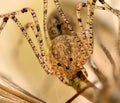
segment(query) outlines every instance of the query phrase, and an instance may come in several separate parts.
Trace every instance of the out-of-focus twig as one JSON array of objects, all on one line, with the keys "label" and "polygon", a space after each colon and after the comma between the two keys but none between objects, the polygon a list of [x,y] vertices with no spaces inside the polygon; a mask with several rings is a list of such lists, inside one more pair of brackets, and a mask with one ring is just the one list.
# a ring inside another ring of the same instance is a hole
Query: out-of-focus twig
[{"label": "out-of-focus twig", "polygon": [[13,83],[13,82],[8,79],[3,75],[0,73],[0,100],[3,100],[7,102],[7,103],[11,103],[12,100],[12,103],[46,103],[44,101],[34,96],[28,92],[17,85]]}]

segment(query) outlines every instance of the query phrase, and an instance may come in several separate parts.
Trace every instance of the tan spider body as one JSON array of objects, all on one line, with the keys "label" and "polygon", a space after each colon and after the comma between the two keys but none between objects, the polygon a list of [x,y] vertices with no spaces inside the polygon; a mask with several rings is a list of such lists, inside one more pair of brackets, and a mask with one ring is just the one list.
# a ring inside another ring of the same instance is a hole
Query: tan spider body
[{"label": "tan spider body", "polygon": [[[48,35],[46,35],[46,41],[49,37],[51,40],[50,39],[50,43],[48,39],[49,45],[49,61],[52,73],[56,75],[62,82],[73,87],[78,91],[79,91],[90,83],[87,79],[87,73],[83,65],[85,64],[87,60],[93,52],[93,33],[92,26],[94,10],[96,0],[91,3],[87,2],[88,3],[80,3],[77,7],[76,14],[77,12],[78,21],[80,28],[80,34],[76,34],[72,26],[71,26],[69,21],[66,17],[59,4],[58,0],[54,0],[58,10],[58,12],[63,19],[63,22],[65,22],[66,27],[69,32],[70,30],[70,35],[67,34],[63,35],[58,35],[60,28],[62,33],[62,31],[61,27],[58,28],[59,30],[55,30],[54,35],[52,35],[52,37]],[[87,24],[88,28],[84,29],[80,15],[80,9],[83,7],[88,7],[88,17]],[[46,14],[44,14],[44,17],[46,17]],[[43,9],[46,10],[46,9],[47,8]],[[47,24],[43,25],[46,26],[46,25]],[[46,21],[45,19],[44,22]],[[61,25],[60,23],[59,26]],[[45,3],[47,3],[46,1]]]},{"label": "tan spider body", "polygon": [[[52,45],[50,49],[50,62],[52,66],[53,70],[53,72],[54,70],[56,75],[60,76],[59,78],[65,83],[72,86],[73,84],[69,83],[77,78],[81,79],[79,80],[81,81],[85,81],[86,79],[87,74],[83,66],[85,63],[87,58],[85,58],[84,54],[86,53],[84,49],[81,45],[81,44],[78,43],[79,39],[75,36],[64,35],[56,37],[52,42]],[[64,81],[66,80],[68,79],[68,81]]]}]

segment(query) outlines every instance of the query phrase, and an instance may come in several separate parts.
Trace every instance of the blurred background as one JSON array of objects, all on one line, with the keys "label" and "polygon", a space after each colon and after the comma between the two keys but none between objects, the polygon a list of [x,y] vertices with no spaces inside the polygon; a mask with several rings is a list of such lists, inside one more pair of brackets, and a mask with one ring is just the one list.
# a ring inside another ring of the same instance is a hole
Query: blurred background
[{"label": "blurred background", "polygon": [[[69,87],[64,84],[60,81],[54,76],[48,75],[45,72],[41,67],[32,50],[28,43],[15,23],[11,20],[10,19],[4,29],[0,35],[0,72],[4,74],[5,76],[18,85],[28,91],[32,94],[44,100],[48,103],[63,103],[73,96],[76,92],[72,87]],[[112,72],[112,68],[111,64],[103,51],[99,45],[98,41],[101,41],[111,54],[118,68],[119,66],[119,59],[117,50],[116,45],[116,43],[118,35],[118,24],[117,17],[111,13],[106,11],[95,10],[95,15],[94,30],[95,38],[94,53],[92,57],[97,64],[101,70],[109,79],[111,82],[112,78],[111,74]],[[0,0],[0,14],[3,14],[18,10],[20,10],[25,7],[30,7],[34,9],[38,17],[41,29],[42,31],[43,29],[43,25],[42,27],[43,20],[42,16],[43,12],[43,1],[41,0],[21,0],[16,2],[16,0]],[[68,14],[75,13],[75,9],[76,5],[81,0],[66,0],[66,2],[63,2],[63,0],[60,0],[64,10],[68,10],[72,12],[67,12]],[[22,14],[17,16],[23,25],[24,27],[26,23],[27,23],[32,21],[32,17],[27,12],[26,14]],[[113,7],[120,10],[120,1],[116,0],[104,0],[108,3]],[[91,81],[94,81],[98,79],[96,77],[93,73],[89,66],[90,65],[85,65],[86,68],[88,72],[89,77],[87,78]],[[49,7],[48,9],[49,15],[56,9],[53,0],[49,0],[49,4],[48,2]],[[75,99],[73,103],[91,103],[81,96],[79,96],[79,97]],[[73,18],[73,19],[77,19],[75,14]],[[86,15],[83,11],[83,16]],[[32,34],[30,30],[28,32]],[[77,31],[78,33],[78,29],[76,29]],[[2,20],[1,18],[0,21]]]}]

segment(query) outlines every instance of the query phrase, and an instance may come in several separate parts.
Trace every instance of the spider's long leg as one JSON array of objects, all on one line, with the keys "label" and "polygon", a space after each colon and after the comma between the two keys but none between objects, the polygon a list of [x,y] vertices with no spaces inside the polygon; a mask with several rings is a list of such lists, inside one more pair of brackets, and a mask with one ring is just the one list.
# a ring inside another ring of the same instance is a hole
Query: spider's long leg
[{"label": "spider's long leg", "polygon": [[34,32],[33,33],[35,36],[39,45],[41,51],[41,47],[40,42],[42,39],[41,35],[42,37],[41,33],[40,36],[38,31],[36,31],[36,26],[35,28],[34,22],[30,22],[26,24],[25,27],[26,31],[28,30],[26,29],[32,28],[30,29]]},{"label": "spider's long leg", "polygon": [[[96,6],[96,9],[102,10],[106,10],[111,12],[118,17],[119,26],[118,39],[118,51],[120,56],[120,10],[115,9],[113,8],[103,0],[104,1],[98,0],[104,5],[102,6]],[[103,8],[103,6],[104,6],[104,7]]]},{"label": "spider's long leg", "polygon": [[[79,4],[78,3],[76,8],[77,20],[78,20],[78,23],[80,28],[80,32],[82,33],[80,35],[82,35],[82,36],[84,38],[84,37],[87,37],[85,36],[85,31],[84,31],[83,23],[82,23],[81,15],[80,14],[81,9],[84,6],[84,3],[79,3]],[[82,35],[83,34],[83,35]]]},{"label": "spider's long leg", "polygon": [[[47,14],[48,10],[47,12],[48,4],[48,0],[43,0],[44,6],[43,16],[43,20],[44,32],[47,32],[47,28],[46,24],[47,20]],[[48,36],[47,34],[46,36]]]},{"label": "spider's long leg", "polygon": [[108,80],[104,74],[100,71],[100,67],[99,69],[95,62],[92,58],[88,59],[90,60],[90,65],[93,70],[97,76],[99,80],[100,80],[103,85],[108,85]]},{"label": "spider's long leg", "polygon": [[92,44],[94,44],[93,33],[93,21],[94,15],[95,5],[97,0],[92,0],[91,4],[90,2],[87,2],[88,9],[87,22],[87,26],[86,24],[87,29],[85,30],[88,40],[88,47],[89,55],[93,53],[93,49],[94,45]]},{"label": "spider's long leg", "polygon": [[[18,26],[27,40],[32,48],[34,52],[35,55],[39,61],[44,70],[48,73],[50,73],[49,70],[47,63],[47,61],[45,57],[45,54],[41,53],[42,52],[39,53],[34,44],[32,40],[27,33],[25,29],[20,22],[14,15],[12,18],[13,20]],[[42,42],[41,45],[42,46]],[[42,48],[43,47],[41,47],[41,48]],[[44,51],[43,50],[43,52],[44,52]]]},{"label": "spider's long leg", "polygon": [[118,28],[119,26],[118,31],[118,39],[117,43],[119,58],[120,56],[120,10],[115,9],[113,8],[103,0],[102,1],[100,0],[98,1],[102,3],[100,4],[103,4],[103,6],[96,6],[96,9],[105,10],[112,12],[112,13],[118,17]]},{"label": "spider's long leg", "polygon": [[96,9],[105,10],[109,11],[116,15],[116,16],[120,18],[120,10],[115,9],[110,6],[110,5],[105,2],[101,4],[103,4],[103,6],[95,6]]},{"label": "spider's long leg", "polygon": [[0,26],[0,35],[2,31],[6,24],[8,20],[8,18],[3,18],[3,21],[1,25]]},{"label": "spider's long leg", "polygon": [[26,30],[30,28],[31,28],[34,34],[36,34],[37,33],[35,29],[35,26],[33,22],[30,22],[25,25]]},{"label": "spider's long leg", "polygon": [[[14,12],[3,15],[0,15],[1,18],[4,18],[2,24],[2,27],[1,26],[0,28],[3,28],[1,30],[2,32],[4,25],[3,24],[6,24],[9,18],[13,19],[13,20],[18,26],[29,43],[33,50],[35,55],[39,61],[44,70],[48,73],[52,73],[51,72],[48,66],[46,57],[45,52],[43,48],[43,42],[42,37],[40,31],[40,27],[36,16],[34,11],[32,9],[28,8],[24,8],[24,9]],[[36,37],[39,42],[40,49],[40,53],[39,53],[34,44],[32,40],[29,36],[25,29],[20,22],[15,16],[16,15],[20,15],[18,14],[28,12],[29,10],[31,14],[32,14],[35,25],[37,32],[37,34],[35,34]]]},{"label": "spider's long leg", "polygon": [[77,5],[76,11],[77,17],[77,18],[80,30],[80,34],[78,34],[80,38],[83,45],[87,52],[88,53],[90,52],[87,50],[88,48],[88,44],[87,35],[85,34],[85,30],[83,26],[83,22],[82,21],[80,12],[82,7],[86,6],[86,3],[80,3],[78,4]]},{"label": "spider's long leg", "polygon": [[43,27],[45,40],[47,44],[48,47],[48,49],[51,43],[49,35],[47,31],[47,24],[46,26],[47,22],[47,14],[48,10],[47,12],[48,6],[48,0],[43,0],[44,7],[43,16]]},{"label": "spider's long leg", "polygon": [[59,0],[54,0],[54,2],[56,5],[58,11],[60,15],[66,24],[68,28],[72,35],[76,35],[77,36],[76,32],[75,32],[70,24],[70,23],[65,14],[60,5]]},{"label": "spider's long leg", "polygon": [[[93,18],[94,14],[95,4],[97,0],[92,0],[91,4],[90,2],[84,3],[82,3],[78,4],[77,9],[77,15],[79,24],[81,31],[81,36],[82,34],[81,40],[88,54],[89,55],[93,53],[93,41],[94,43],[93,36],[93,20],[94,16]],[[88,28],[84,30],[82,23],[82,21],[80,15],[80,11],[81,7],[88,7],[87,23],[86,27]]]},{"label": "spider's long leg", "polygon": [[6,26],[5,25],[9,18],[15,15],[19,15],[25,13],[30,12],[31,16],[32,15],[34,22],[35,23],[33,23],[36,29],[37,33],[35,33],[35,36],[40,43],[41,36],[40,32],[40,28],[38,20],[36,15],[33,9],[29,8],[22,8],[24,9],[20,10],[6,14],[2,15],[0,15],[0,18],[3,18],[3,25],[2,23],[1,28],[0,30],[1,32],[4,27],[2,26]]},{"label": "spider's long leg", "polygon": [[100,44],[100,45],[106,55],[110,62],[112,66],[112,69],[113,73],[112,71],[113,77],[115,80],[117,84],[118,82],[117,83],[118,80],[118,76],[117,78],[116,72],[117,68],[116,70],[116,65],[114,59],[113,60],[112,56],[106,47],[101,43]]}]

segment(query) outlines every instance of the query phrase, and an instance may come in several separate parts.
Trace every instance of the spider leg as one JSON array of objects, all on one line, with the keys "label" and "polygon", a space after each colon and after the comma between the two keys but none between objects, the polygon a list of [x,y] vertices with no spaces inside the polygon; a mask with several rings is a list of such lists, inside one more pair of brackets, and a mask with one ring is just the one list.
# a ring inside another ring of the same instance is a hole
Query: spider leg
[{"label": "spider leg", "polygon": [[[118,17],[119,26],[118,37],[118,51],[120,56],[120,10],[115,9],[113,8],[103,0],[104,1],[99,0],[99,2],[100,2],[104,5],[102,6],[96,6],[96,9],[102,10],[106,10],[111,12]],[[104,7],[103,8],[103,6],[104,6]]]},{"label": "spider leg", "polygon": [[36,34],[35,27],[34,23],[32,22],[30,22],[25,25],[26,30],[30,28],[31,28],[34,34]]},{"label": "spider leg", "polygon": [[[79,26],[80,30],[80,34],[78,34],[84,47],[87,52],[88,55],[89,51],[87,50],[88,48],[88,44],[87,35],[85,34],[85,30],[83,26],[83,24],[80,13],[82,7],[83,7],[87,4],[83,3],[79,3],[78,5],[77,3],[76,13]],[[86,56],[87,56],[87,55],[86,54]],[[85,56],[85,58],[86,58],[86,57]]]},{"label": "spider leg", "polygon": [[[92,0],[91,4],[90,2],[85,3],[81,3],[77,5],[77,10],[76,11],[79,24],[81,32],[81,36],[82,34],[81,39],[81,40],[87,52],[88,56],[93,53],[93,41],[94,43],[93,36],[93,20],[94,16],[93,18],[94,14],[95,4],[97,0]],[[83,26],[82,21],[80,15],[80,11],[81,7],[88,7],[87,23],[86,27],[88,28],[86,29],[84,29]]]},{"label": "spider leg", "polygon": [[23,33],[23,34],[29,43],[34,52],[35,55],[39,61],[44,70],[48,73],[49,73],[49,69],[47,65],[46,66],[47,62],[45,59],[45,55],[41,53],[39,55],[39,53],[32,40],[28,34],[27,33],[25,29],[19,21],[14,15],[12,18],[13,20],[18,26]]},{"label": "spider leg", "polygon": [[[34,24],[33,22],[34,28],[35,29],[36,29],[35,37],[36,37],[39,43],[40,44],[42,37],[41,36],[39,23],[36,15],[33,9],[29,8],[22,8],[24,9],[20,10],[6,14],[2,15],[0,15],[0,18],[4,18],[3,21],[2,25],[3,24],[4,24],[3,27],[5,25],[9,18],[13,17],[11,16],[19,15],[25,13],[30,12],[30,13],[33,18]],[[3,28],[1,24],[1,32],[2,30],[4,27]],[[34,31],[35,31],[35,30],[34,29]]]},{"label": "spider leg", "polygon": [[[118,17],[118,26],[119,24],[118,33],[118,39],[117,44],[119,57],[120,55],[120,10],[115,9],[113,8],[103,0],[99,0],[99,2],[102,2],[100,3],[104,5],[102,6],[96,6],[96,9],[102,10],[106,10],[111,12]],[[115,77],[114,75],[115,79],[117,78]],[[114,73],[114,72],[113,71],[113,73]]]},{"label": "spider leg", "polygon": [[89,54],[92,54],[93,52],[94,43],[93,34],[93,21],[94,15],[95,5],[97,0],[92,0],[91,4],[90,5],[88,1],[88,10],[87,23],[86,27],[89,28],[85,30],[87,36],[88,33],[87,39],[88,37],[88,44],[89,42],[88,47]]},{"label": "spider leg", "polygon": [[116,15],[116,16],[120,18],[120,10],[118,10],[113,8],[108,4],[104,1],[102,4],[104,5],[102,6],[97,6],[95,7],[96,9],[105,10],[109,11]]},{"label": "spider leg", "polygon": [[107,85],[108,85],[108,80],[106,76],[100,71],[100,67],[99,69],[98,67],[92,58],[90,58],[90,65],[93,70],[97,76],[98,78],[104,86]]},{"label": "spider leg", "polygon": [[[48,66],[47,60],[44,49],[43,48],[43,42],[40,29],[39,23],[37,19],[36,15],[33,9],[29,8],[23,8],[23,9],[18,11],[2,15],[0,15],[0,18],[3,18],[3,21],[0,28],[1,28],[0,31],[0,33],[3,29],[9,18],[11,18],[18,26],[27,40],[31,47],[35,55],[39,61],[42,67],[48,74],[51,73],[51,72]],[[35,36],[39,43],[40,49],[40,54],[38,51],[32,40],[28,34],[25,29],[20,22],[15,16],[16,15],[18,15],[22,13],[28,12],[28,11],[30,12],[33,18],[34,22],[34,24],[36,28],[37,34],[36,32]]]},{"label": "spider leg", "polygon": [[1,32],[5,26],[8,20],[8,18],[3,18],[3,21],[1,25],[0,26],[0,35],[1,33]]},{"label": "spider leg", "polygon": [[48,4],[48,0],[43,0],[43,5],[44,3],[43,7],[44,5],[43,18],[43,27],[45,39],[46,42],[49,49],[51,43],[49,35],[47,31],[47,24],[46,26],[47,22],[47,10]]},{"label": "spider leg", "polygon": [[59,0],[54,0],[54,2],[56,5],[58,11],[60,15],[64,21],[66,23],[67,27],[71,33],[72,35],[76,35],[77,36],[76,32],[75,32],[70,24],[70,23],[65,14],[60,5]]},{"label": "spider leg", "polygon": [[85,3],[79,3],[78,5],[77,3],[76,12],[77,18],[80,29],[81,34],[79,35],[82,35],[82,38],[86,38],[86,37],[83,25],[80,13],[82,6],[83,8]]},{"label": "spider leg", "polygon": [[[26,24],[25,27],[26,30],[30,28],[32,28],[30,29],[34,32],[33,33],[37,39],[37,41],[40,47],[40,39],[41,41],[42,37],[40,37],[38,32],[37,32],[35,27],[34,22],[30,22]],[[41,49],[40,48],[40,50],[41,50]]]},{"label": "spider leg", "polygon": [[[43,18],[44,31],[45,33],[47,30],[46,22],[47,20],[47,10],[48,4],[48,0],[43,0],[44,5]],[[47,36],[48,36],[48,35],[47,34]]]}]

